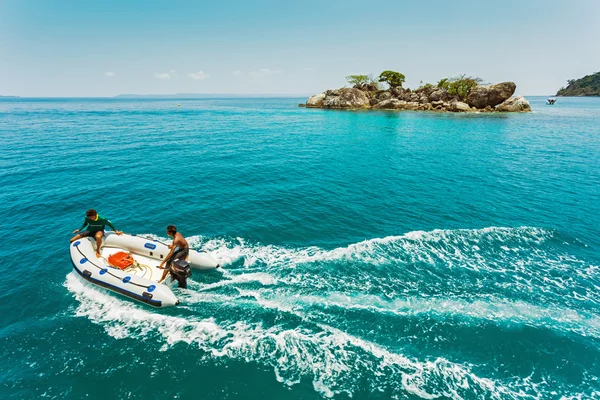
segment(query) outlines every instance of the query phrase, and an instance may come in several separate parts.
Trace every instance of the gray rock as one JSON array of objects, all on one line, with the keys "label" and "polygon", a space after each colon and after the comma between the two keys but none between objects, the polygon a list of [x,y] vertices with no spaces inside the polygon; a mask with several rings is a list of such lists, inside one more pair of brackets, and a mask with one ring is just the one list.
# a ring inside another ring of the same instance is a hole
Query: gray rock
[{"label": "gray rock", "polygon": [[469,106],[481,109],[485,108],[486,106],[495,107],[511,97],[514,93],[516,89],[516,84],[513,82],[503,82],[487,86],[478,86],[472,89],[467,97],[466,102]]},{"label": "gray rock", "polygon": [[405,109],[410,110],[418,110],[420,106],[420,104],[419,103],[415,101],[411,101],[406,103]]},{"label": "gray rock", "polygon": [[387,100],[392,98],[392,94],[388,91],[383,91],[379,93],[378,93],[376,97],[379,101]]},{"label": "gray rock", "polygon": [[522,95],[517,97],[512,97],[508,99],[501,104],[496,107],[496,111],[507,112],[530,112],[531,108],[530,104]]},{"label": "gray rock", "polygon": [[410,97],[411,91],[409,88],[405,88],[398,87],[390,89],[391,93],[392,96],[398,99],[407,101]]},{"label": "gray rock", "polygon": [[349,108],[353,109],[360,108],[366,108],[370,107],[370,99],[365,93],[365,92],[355,88],[343,88],[332,91],[327,91],[323,104],[323,108]]},{"label": "gray rock", "polygon": [[429,96],[429,99],[431,102],[440,101],[444,100],[445,96],[445,92],[441,90],[436,90],[432,92],[431,92]]},{"label": "gray rock", "polygon": [[473,111],[469,105],[463,102],[457,101],[451,103],[449,108],[448,109],[449,111],[456,112],[466,112]]},{"label": "gray rock", "polygon": [[389,100],[384,100],[375,105],[373,108],[378,109],[403,109],[407,102],[396,99],[387,99]]},{"label": "gray rock", "polygon": [[374,82],[368,83],[357,84],[352,87],[363,91],[376,91],[379,89],[377,85],[377,83]]},{"label": "gray rock", "polygon": [[306,107],[313,108],[319,108],[323,107],[323,105],[326,95],[325,93],[320,93],[322,94],[317,94],[312,96],[308,99],[306,103]]}]

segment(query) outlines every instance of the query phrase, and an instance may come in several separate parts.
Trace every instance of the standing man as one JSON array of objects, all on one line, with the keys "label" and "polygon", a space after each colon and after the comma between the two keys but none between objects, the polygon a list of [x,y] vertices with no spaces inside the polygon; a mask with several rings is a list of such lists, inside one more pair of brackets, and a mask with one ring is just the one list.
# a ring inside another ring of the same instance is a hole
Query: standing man
[{"label": "standing man", "polygon": [[[93,209],[88,209],[83,224],[80,228],[72,232],[76,234],[70,241],[71,243],[79,239],[87,237],[93,237],[96,241],[96,256],[101,258],[100,250],[102,243],[102,239],[104,234],[105,226],[108,225],[117,235],[121,235],[122,231],[117,231],[109,220],[101,216]],[[87,226],[86,230],[82,232],[82,230]]]},{"label": "standing man", "polygon": [[[161,263],[158,268],[165,270],[159,282],[162,282],[166,277],[169,271],[175,280],[177,280],[180,288],[187,288],[187,277],[177,273],[173,268],[173,263],[178,260],[185,261],[189,254],[189,245],[188,243],[181,233],[177,232],[177,228],[173,225],[169,225],[167,228],[167,235],[173,238],[173,243],[169,247],[171,250]],[[168,264],[166,268],[163,267],[165,263]]]}]

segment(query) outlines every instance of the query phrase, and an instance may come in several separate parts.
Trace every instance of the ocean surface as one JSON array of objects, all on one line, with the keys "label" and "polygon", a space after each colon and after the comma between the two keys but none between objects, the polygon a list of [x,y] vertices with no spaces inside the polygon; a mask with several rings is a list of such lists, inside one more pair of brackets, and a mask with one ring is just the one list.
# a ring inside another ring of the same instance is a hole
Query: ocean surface
[{"label": "ocean surface", "polygon": [[[297,108],[302,99],[129,100],[125,99],[0,99],[0,260],[0,399],[323,399],[600,399],[600,98],[560,98],[553,107],[534,97],[530,114],[459,114],[333,111]],[[222,270],[194,274],[187,290],[174,289],[183,304],[159,311],[87,284],[72,271],[68,248],[71,232],[80,226],[87,208],[95,208],[125,232],[165,239],[165,226],[175,223],[194,248],[206,250],[222,261]]]}]

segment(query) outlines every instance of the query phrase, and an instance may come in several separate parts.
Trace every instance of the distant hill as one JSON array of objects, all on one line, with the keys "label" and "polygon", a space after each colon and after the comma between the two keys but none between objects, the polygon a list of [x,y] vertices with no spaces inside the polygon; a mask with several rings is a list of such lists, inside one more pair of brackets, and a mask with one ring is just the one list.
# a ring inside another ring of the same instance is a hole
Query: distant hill
[{"label": "distant hill", "polygon": [[113,97],[118,98],[128,98],[135,99],[139,98],[160,99],[204,99],[227,98],[293,98],[306,96],[303,94],[214,94],[206,93],[208,94],[185,93],[177,93],[175,94],[121,94]]},{"label": "distant hill", "polygon": [[17,98],[20,96],[12,96],[0,95],[0,98]]},{"label": "distant hill", "polygon": [[574,79],[568,80],[568,85],[566,88],[562,88],[557,92],[556,96],[600,96],[600,72],[597,73],[575,80]]}]

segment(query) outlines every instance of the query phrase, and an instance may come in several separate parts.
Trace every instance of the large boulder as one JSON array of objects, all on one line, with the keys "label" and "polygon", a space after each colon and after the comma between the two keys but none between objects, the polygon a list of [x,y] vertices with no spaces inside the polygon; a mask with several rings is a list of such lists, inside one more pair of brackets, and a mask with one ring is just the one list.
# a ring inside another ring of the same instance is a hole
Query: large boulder
[{"label": "large boulder", "polygon": [[378,86],[376,82],[372,82],[368,83],[363,83],[354,85],[353,88],[356,88],[363,91],[377,91],[379,90]]},{"label": "large boulder", "polygon": [[449,111],[456,112],[466,112],[473,111],[469,105],[463,102],[457,101],[451,103],[449,108],[448,109]]},{"label": "large boulder", "polygon": [[366,108],[370,107],[370,100],[364,91],[354,88],[344,88],[325,92],[325,98],[323,102],[323,108]]},{"label": "large boulder", "polygon": [[402,100],[406,100],[410,97],[411,91],[409,88],[396,87],[390,89],[391,95],[396,98]]},{"label": "large boulder", "polygon": [[392,94],[388,91],[382,91],[377,94],[376,98],[380,101],[388,100],[392,98]]},{"label": "large boulder", "polygon": [[507,112],[530,112],[531,108],[530,104],[522,95],[517,97],[512,97],[508,99],[501,104],[496,107],[496,111]]},{"label": "large boulder", "polygon": [[312,96],[308,99],[306,103],[306,107],[315,108],[319,108],[323,107],[323,103],[326,97],[325,93],[320,93],[322,94],[317,94]]},{"label": "large boulder", "polygon": [[516,89],[516,84],[513,82],[503,82],[487,86],[478,86],[472,89],[467,97],[466,102],[469,106],[481,109],[485,108],[486,106],[495,107],[511,97],[514,93]]},{"label": "large boulder", "polygon": [[407,101],[412,102],[418,103],[420,97],[418,93],[414,93],[414,92],[410,94]]},{"label": "large boulder", "polygon": [[435,90],[429,94],[429,99],[431,102],[444,100],[446,96],[446,93],[442,90]]}]

